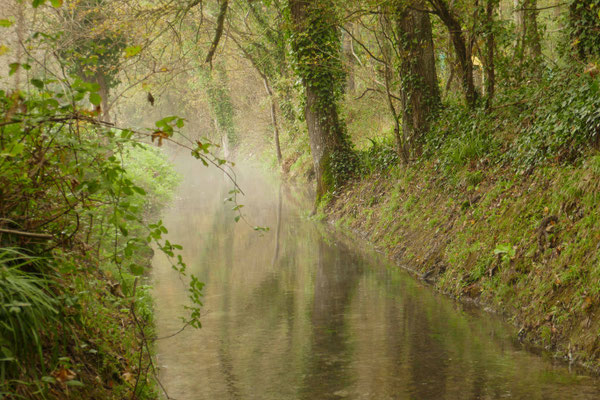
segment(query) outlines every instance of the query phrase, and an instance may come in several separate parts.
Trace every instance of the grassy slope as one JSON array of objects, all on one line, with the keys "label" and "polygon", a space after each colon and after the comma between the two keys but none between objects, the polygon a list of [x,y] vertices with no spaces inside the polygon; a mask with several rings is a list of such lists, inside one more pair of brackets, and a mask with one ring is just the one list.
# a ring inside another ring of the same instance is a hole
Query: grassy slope
[{"label": "grassy slope", "polygon": [[[361,139],[353,138],[359,144],[357,178],[334,194],[322,214],[343,228],[353,230],[385,251],[397,262],[407,266],[440,290],[458,298],[472,298],[506,316],[515,324],[522,339],[593,368],[600,369],[600,89],[600,77],[581,74],[577,67],[573,70],[548,70],[526,85],[504,88],[492,110],[478,109],[471,111],[449,103],[436,119],[423,145],[423,156],[408,167],[400,166],[393,153],[393,142],[390,137],[373,141],[370,149],[360,145]],[[366,130],[361,134],[376,139],[382,132]],[[292,168],[292,172],[310,170],[310,163],[303,163],[304,167]]]},{"label": "grassy slope", "polygon": [[423,162],[406,169],[396,168],[390,173],[374,174],[351,184],[328,205],[327,212],[340,226],[354,230],[387,252],[393,258],[433,283],[437,289],[456,297],[470,297],[507,315],[520,329],[519,335],[529,341],[595,367],[599,367],[600,299],[600,155],[591,155],[579,166],[550,166],[538,169],[529,174],[517,175],[501,169],[481,169],[475,182],[448,183],[445,174],[436,171],[432,162]]}]

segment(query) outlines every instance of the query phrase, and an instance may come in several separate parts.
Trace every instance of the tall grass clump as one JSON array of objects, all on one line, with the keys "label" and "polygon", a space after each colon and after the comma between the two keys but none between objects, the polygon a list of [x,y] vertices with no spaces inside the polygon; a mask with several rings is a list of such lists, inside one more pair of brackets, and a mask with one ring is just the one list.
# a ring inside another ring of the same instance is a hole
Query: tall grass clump
[{"label": "tall grass clump", "polygon": [[43,373],[44,366],[43,349],[43,338],[52,335],[57,336],[61,327],[61,318],[60,305],[57,298],[51,294],[50,279],[40,272],[43,268],[45,260],[27,254],[20,250],[12,248],[0,248],[0,382],[16,378],[24,372],[24,362],[36,364],[37,357]]}]

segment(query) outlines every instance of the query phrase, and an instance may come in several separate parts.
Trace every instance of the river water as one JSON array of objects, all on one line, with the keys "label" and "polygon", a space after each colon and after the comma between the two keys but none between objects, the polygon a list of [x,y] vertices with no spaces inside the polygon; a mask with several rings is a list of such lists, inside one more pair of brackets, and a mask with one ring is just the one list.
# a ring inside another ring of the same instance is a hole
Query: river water
[{"label": "river water", "polygon": [[[292,192],[265,179],[255,170],[245,167],[239,181],[247,195],[240,200],[250,223],[269,227],[270,231],[261,236],[242,221],[235,223],[231,204],[222,203],[231,187],[221,174],[207,170],[198,163],[193,167],[181,168],[185,176],[179,195],[163,220],[170,231],[167,239],[184,246],[183,253],[190,271],[205,282],[202,330],[187,329],[175,336],[157,341],[159,375],[170,397],[179,400],[274,399],[416,399],[600,399],[600,382],[543,357],[526,352],[514,341],[515,331],[494,317],[461,306],[439,294],[390,263],[359,241],[340,236],[324,225],[307,219],[301,213],[309,206]],[[174,334],[181,326],[182,305],[187,299],[184,287],[163,256],[157,255],[153,263],[158,337]]]}]

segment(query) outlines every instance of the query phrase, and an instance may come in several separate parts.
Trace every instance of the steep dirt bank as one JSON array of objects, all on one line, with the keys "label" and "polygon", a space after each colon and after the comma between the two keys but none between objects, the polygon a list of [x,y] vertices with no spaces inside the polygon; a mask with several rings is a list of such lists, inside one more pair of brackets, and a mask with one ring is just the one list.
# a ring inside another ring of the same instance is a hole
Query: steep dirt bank
[{"label": "steep dirt bank", "polygon": [[551,351],[569,360],[597,370],[600,366],[600,155],[587,156],[579,166],[550,166],[518,175],[498,168],[472,167],[450,180],[430,162],[424,162],[407,169],[399,169],[372,175],[350,184],[325,207],[325,215],[340,227],[355,231],[384,251],[397,262],[408,266],[437,289],[457,298],[470,298],[507,316],[517,327],[522,340]]}]

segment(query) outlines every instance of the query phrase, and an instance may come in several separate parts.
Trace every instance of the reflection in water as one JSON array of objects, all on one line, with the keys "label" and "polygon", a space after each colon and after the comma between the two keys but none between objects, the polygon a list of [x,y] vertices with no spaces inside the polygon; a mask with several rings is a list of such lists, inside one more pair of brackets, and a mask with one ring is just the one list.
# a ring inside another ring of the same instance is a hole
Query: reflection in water
[{"label": "reflection in water", "polygon": [[314,293],[311,317],[312,332],[312,340],[302,388],[302,398],[313,399],[315,393],[320,393],[321,399],[338,398],[352,382],[350,368],[352,351],[349,341],[349,329],[345,318],[352,295],[355,290],[360,272],[360,265],[354,260],[353,253],[342,247],[336,249],[320,240],[317,245],[318,252],[314,288]]},{"label": "reflection in water", "polygon": [[[241,183],[249,194],[242,202],[252,223],[271,227],[271,231],[261,236],[243,223],[234,224],[231,206],[222,202],[230,189],[219,174],[189,169],[179,199],[165,219],[170,229],[169,240],[183,245],[189,270],[205,282],[205,313],[202,330],[185,330],[176,337],[158,341],[158,363],[161,368],[161,378],[172,397],[178,399],[424,399],[595,399],[600,397],[598,380],[570,373],[565,366],[556,366],[515,346],[505,326],[491,317],[468,311],[425,287],[354,241],[334,235],[321,225],[300,218],[291,193],[257,178],[241,177]],[[186,295],[183,286],[162,257],[156,255],[154,272],[158,334],[162,337],[178,330]]]}]

